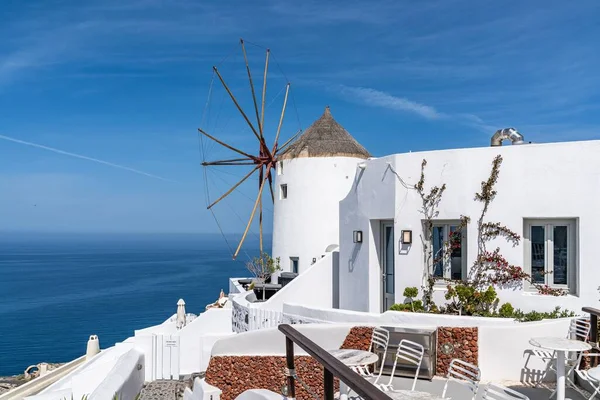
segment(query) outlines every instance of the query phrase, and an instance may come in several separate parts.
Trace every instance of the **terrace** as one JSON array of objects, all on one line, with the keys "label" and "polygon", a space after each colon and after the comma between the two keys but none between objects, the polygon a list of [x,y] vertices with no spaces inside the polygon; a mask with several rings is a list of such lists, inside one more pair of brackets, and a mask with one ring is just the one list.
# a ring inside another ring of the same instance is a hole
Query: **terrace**
[{"label": "terrace", "polygon": [[[538,357],[535,338],[542,335],[559,340],[566,340],[567,327],[586,326],[583,332],[578,328],[569,332],[574,339],[567,342],[591,348],[597,354],[597,320],[600,310],[585,308],[590,317],[522,324],[510,328],[499,325],[491,329],[457,328],[463,334],[448,340],[442,328],[418,328],[386,327],[392,333],[385,345],[388,352],[383,366],[381,378],[377,379],[383,357],[374,333],[380,326],[362,326],[338,324],[279,325],[277,329],[264,329],[246,333],[216,342],[205,378],[194,391],[188,390],[186,400],[209,399],[202,393],[226,400],[240,398],[316,398],[419,399],[487,399],[488,390],[497,390],[495,399],[545,399],[555,395],[557,376],[551,371],[545,373],[547,365],[555,365],[555,357],[545,360]],[[558,390],[557,399],[588,399],[598,381],[583,381],[578,371],[592,371],[595,357],[583,357],[581,352],[567,353],[565,390]],[[475,353],[466,364],[476,368],[472,375],[466,374],[464,368],[457,379],[452,379],[453,359],[464,359],[473,349]],[[514,343],[511,337],[502,338],[508,329],[517,331],[517,336],[530,332],[524,343]],[[488,334],[493,329],[501,331],[495,344],[496,349],[485,348]],[[401,349],[405,340],[412,339],[413,349]],[[392,363],[397,360],[397,366],[390,381]],[[512,374],[506,374],[506,365],[515,370]],[[464,342],[465,337],[471,337],[475,344]],[[365,365],[375,365],[368,373]],[[502,380],[501,376],[521,378]],[[542,377],[544,382],[536,384]]]}]

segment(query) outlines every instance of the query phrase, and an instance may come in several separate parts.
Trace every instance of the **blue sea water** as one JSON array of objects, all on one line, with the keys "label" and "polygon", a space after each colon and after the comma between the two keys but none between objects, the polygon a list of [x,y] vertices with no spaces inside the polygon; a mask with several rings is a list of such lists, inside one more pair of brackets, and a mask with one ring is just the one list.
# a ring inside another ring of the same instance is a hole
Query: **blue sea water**
[{"label": "blue sea water", "polygon": [[27,366],[41,362],[66,362],[84,354],[88,337],[93,333],[99,336],[101,348],[106,348],[133,335],[134,330],[161,323],[176,312],[176,304],[179,298],[186,300],[186,311],[198,314],[204,310],[205,305],[216,300],[221,288],[227,293],[229,276],[247,276],[248,272],[241,261],[232,261],[229,249],[221,235],[66,235],[0,234],[0,376],[22,373]]}]

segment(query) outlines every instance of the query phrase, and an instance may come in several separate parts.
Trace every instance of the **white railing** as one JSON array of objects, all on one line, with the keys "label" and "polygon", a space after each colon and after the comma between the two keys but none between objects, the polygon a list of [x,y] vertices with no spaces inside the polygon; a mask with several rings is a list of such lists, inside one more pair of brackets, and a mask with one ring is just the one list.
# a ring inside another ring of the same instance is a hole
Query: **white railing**
[{"label": "white railing", "polygon": [[252,307],[253,303],[248,302],[245,296],[252,295],[251,291],[237,296],[232,298],[232,330],[237,333],[278,326],[279,324],[283,322],[283,312],[279,310],[274,310]]},{"label": "white railing", "polygon": [[283,322],[283,313],[280,311],[256,308],[250,308],[249,326],[249,330],[254,330],[267,328],[276,327]]},{"label": "white railing", "polygon": [[287,303],[298,303],[309,306],[329,309],[336,303],[337,293],[334,293],[334,267],[338,262],[338,252],[327,253],[327,255],[282,288],[269,299],[263,302],[257,302],[253,291],[245,291],[238,282],[239,278],[230,278],[230,300],[232,307],[232,331],[237,333],[278,326],[283,320],[283,306]]}]

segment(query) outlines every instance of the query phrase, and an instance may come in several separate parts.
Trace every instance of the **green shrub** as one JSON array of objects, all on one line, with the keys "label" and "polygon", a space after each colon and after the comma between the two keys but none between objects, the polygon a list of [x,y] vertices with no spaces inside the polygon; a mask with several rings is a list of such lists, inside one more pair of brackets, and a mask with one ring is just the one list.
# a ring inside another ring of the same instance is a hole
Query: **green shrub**
[{"label": "green shrub", "polygon": [[417,312],[425,312],[423,304],[424,303],[420,300],[416,300],[411,303],[399,303],[393,304],[390,308],[391,311],[396,311]]},{"label": "green shrub", "polygon": [[488,316],[494,314],[499,300],[496,291],[491,285],[484,291],[477,290],[474,286],[462,283],[453,286],[448,284],[445,296],[446,299],[451,301],[444,310],[448,313],[463,315],[467,315]]},{"label": "green shrub", "polygon": [[415,287],[408,287],[404,289],[403,296],[404,296],[412,300],[414,298],[418,296],[418,289]]},{"label": "green shrub", "polygon": [[533,311],[526,313],[523,312],[519,309],[515,310],[512,316],[515,319],[520,322],[526,322],[539,321],[545,319],[570,318],[576,316],[575,312],[568,310],[562,310],[560,306],[557,306],[553,311],[549,312],[541,312]]},{"label": "green shrub", "polygon": [[502,304],[498,311],[498,315],[503,318],[514,318],[514,313],[515,311],[513,306],[509,303],[506,303]]},{"label": "green shrub", "polygon": [[391,312],[392,311],[412,311],[410,304],[396,303],[390,307]]}]

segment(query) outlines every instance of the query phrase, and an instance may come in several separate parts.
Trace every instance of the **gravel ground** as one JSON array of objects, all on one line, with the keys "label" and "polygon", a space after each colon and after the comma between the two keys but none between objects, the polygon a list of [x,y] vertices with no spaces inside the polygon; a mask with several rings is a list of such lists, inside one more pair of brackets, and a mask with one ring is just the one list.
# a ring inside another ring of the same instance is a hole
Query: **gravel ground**
[{"label": "gravel ground", "polygon": [[183,398],[183,393],[186,386],[188,386],[186,381],[159,380],[150,383],[144,387],[140,393],[140,396],[138,400],[179,400]]}]

